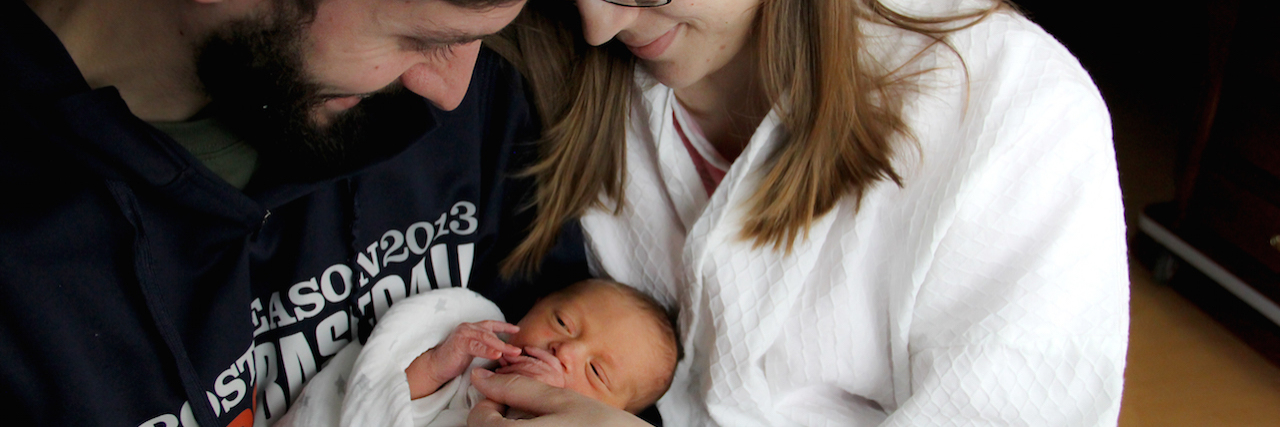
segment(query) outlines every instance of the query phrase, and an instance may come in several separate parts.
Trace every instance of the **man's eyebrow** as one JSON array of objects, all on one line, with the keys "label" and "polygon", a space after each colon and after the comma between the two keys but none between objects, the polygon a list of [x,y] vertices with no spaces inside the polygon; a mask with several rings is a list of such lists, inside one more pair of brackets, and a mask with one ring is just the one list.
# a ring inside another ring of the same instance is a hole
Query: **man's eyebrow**
[{"label": "man's eyebrow", "polygon": [[455,30],[442,30],[420,26],[416,26],[410,29],[410,33],[415,39],[434,44],[447,45],[464,44],[476,41],[488,36],[488,34],[472,34]]}]

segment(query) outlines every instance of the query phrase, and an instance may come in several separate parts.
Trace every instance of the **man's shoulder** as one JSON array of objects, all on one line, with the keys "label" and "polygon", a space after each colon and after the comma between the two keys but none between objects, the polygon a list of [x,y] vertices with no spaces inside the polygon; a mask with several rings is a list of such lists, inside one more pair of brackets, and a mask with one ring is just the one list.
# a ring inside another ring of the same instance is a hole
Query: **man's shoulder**
[{"label": "man's shoulder", "polygon": [[478,54],[473,77],[473,84],[477,78],[489,79],[493,81],[502,81],[519,83],[520,76],[514,65],[509,61],[493,50],[482,46]]},{"label": "man's shoulder", "polygon": [[0,86],[5,88],[8,101],[38,97],[59,97],[85,91],[89,89],[78,69],[58,38],[24,2],[0,2]]},{"label": "man's shoulder", "polygon": [[[518,103],[526,102],[522,78],[514,65],[492,50],[482,47],[477,57],[468,91],[463,103],[466,104],[468,100],[509,100]],[[491,102],[486,105],[495,106]]]}]

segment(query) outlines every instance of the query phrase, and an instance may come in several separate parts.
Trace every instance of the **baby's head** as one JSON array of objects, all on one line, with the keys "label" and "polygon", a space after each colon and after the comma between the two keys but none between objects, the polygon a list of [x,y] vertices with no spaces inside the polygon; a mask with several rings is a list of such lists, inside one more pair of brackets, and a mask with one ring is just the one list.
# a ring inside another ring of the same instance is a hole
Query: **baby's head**
[{"label": "baby's head", "polygon": [[617,283],[594,279],[577,283],[541,299],[518,324],[520,331],[510,337],[510,343],[525,350],[523,357],[505,359],[499,372],[524,374],[556,386],[565,387],[618,408],[637,413],[657,401],[670,386],[676,364],[681,355],[672,317],[657,301],[636,289]]}]

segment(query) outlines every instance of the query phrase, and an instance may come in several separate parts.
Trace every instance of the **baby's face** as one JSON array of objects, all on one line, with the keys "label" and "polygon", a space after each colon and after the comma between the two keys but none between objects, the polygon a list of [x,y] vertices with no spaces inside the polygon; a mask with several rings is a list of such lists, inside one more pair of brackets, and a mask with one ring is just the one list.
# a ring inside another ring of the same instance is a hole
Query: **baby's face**
[{"label": "baby's face", "polygon": [[660,381],[654,377],[666,371],[659,345],[665,337],[635,304],[617,291],[604,286],[589,286],[576,295],[557,293],[540,300],[519,323],[520,331],[511,336],[510,343],[525,350],[525,354],[518,363],[509,361],[498,371],[524,374],[552,385],[567,388],[620,409],[626,409],[646,387]]}]

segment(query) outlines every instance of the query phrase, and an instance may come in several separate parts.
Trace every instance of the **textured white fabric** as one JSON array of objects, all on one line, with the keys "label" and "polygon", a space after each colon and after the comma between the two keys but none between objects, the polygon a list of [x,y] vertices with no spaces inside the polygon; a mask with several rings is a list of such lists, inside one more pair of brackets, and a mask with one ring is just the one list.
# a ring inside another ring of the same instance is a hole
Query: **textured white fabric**
[{"label": "textured white fabric", "polygon": [[[417,356],[443,341],[459,324],[487,320],[504,320],[502,313],[492,302],[465,288],[449,288],[419,294],[396,302],[381,319],[364,345],[352,343],[335,355],[306,386],[297,401],[281,419],[274,423],[274,427],[363,426],[404,427],[421,426],[441,427],[464,426],[471,406],[483,397],[470,385],[469,371],[444,385],[435,393],[416,400],[410,400],[410,394],[404,371]],[[490,361],[477,358],[471,366],[482,366]]]},{"label": "textured white fabric", "polygon": [[[905,117],[919,144],[905,141],[894,165],[905,179],[903,188],[886,182],[869,189],[860,205],[847,199],[814,223],[788,256],[739,239],[744,205],[781,133],[775,114],[766,118],[714,194],[709,198],[672,125],[673,91],[638,75],[646,87],[634,106],[628,135],[626,205],[619,216],[595,210],[582,219],[595,272],[643,289],[680,309],[680,329],[687,353],[677,370],[676,382],[659,404],[666,425],[776,425],[907,426],[946,425],[1115,426],[1120,404],[1128,329],[1128,276],[1122,209],[1107,109],[1095,86],[1071,54],[1036,25],[1014,14],[999,14],[949,37],[968,70],[951,50],[938,44],[905,71],[935,69],[923,76],[921,92],[909,96]],[[925,39],[899,30],[870,27],[868,52],[892,69],[927,45]]]}]

